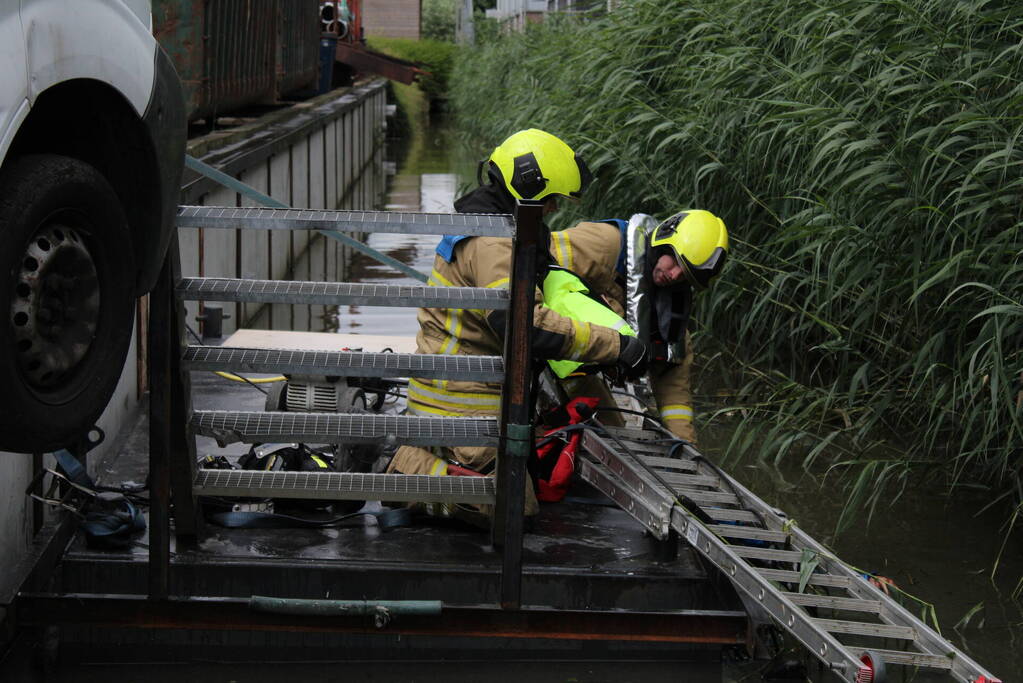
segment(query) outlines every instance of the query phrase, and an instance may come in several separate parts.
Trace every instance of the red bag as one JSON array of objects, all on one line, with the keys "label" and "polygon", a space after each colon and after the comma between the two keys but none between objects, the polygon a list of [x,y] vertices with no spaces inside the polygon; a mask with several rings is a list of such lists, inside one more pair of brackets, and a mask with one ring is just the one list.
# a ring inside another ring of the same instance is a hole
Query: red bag
[{"label": "red bag", "polygon": [[574,469],[576,451],[582,436],[582,431],[574,431],[569,434],[567,442],[556,437],[547,439],[568,425],[579,423],[591,416],[600,399],[593,397],[577,397],[568,402],[564,407],[568,420],[566,424],[560,425],[546,432],[541,439],[542,444],[535,450],[538,462],[537,473],[537,500],[544,502],[557,502],[563,499],[568,489]]}]

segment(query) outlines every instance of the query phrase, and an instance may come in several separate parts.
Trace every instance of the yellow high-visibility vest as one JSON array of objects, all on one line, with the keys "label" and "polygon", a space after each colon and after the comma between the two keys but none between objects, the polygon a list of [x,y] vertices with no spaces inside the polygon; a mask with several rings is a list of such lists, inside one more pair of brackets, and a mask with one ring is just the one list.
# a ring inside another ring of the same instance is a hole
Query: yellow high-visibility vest
[{"label": "yellow high-visibility vest", "polygon": [[568,353],[568,358],[548,361],[550,366],[558,377],[564,378],[576,371],[582,364],[579,360],[579,356],[586,347],[590,334],[590,323],[611,328],[626,336],[636,336],[636,332],[619,316],[607,306],[588,295],[589,290],[578,276],[568,270],[552,267],[545,279],[542,286],[544,305],[561,315],[571,319],[575,328],[574,342]]}]

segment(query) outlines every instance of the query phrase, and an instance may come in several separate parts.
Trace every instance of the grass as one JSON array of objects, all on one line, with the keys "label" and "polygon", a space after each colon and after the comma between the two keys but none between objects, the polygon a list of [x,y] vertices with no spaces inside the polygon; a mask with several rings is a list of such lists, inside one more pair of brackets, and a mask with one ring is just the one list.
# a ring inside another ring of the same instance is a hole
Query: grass
[{"label": "grass", "polygon": [[1023,147],[1023,15],[1012,2],[923,0],[693,0],[682,5],[666,0],[636,0],[601,18],[581,21],[558,16],[521,34],[502,36],[458,55],[450,88],[461,126],[485,148],[516,130],[533,125],[562,136],[584,155],[597,179],[584,202],[559,220],[644,212],[662,216],[686,206],[709,208],[724,217],[734,241],[730,268],[697,305],[697,341],[708,374],[730,390],[728,403],[703,412],[706,420],[739,413],[728,455],[752,451],[765,461],[799,457],[806,468],[842,472],[849,478],[850,512],[871,508],[920,477],[934,485],[989,487],[992,501],[1023,500],[1021,382],[1023,374]]},{"label": "grass", "polygon": [[442,107],[448,95],[450,73],[459,48],[454,43],[423,39],[415,40],[396,38],[370,37],[367,44],[372,49],[394,57],[419,63],[428,74],[418,79],[417,86],[427,98],[433,108]]}]

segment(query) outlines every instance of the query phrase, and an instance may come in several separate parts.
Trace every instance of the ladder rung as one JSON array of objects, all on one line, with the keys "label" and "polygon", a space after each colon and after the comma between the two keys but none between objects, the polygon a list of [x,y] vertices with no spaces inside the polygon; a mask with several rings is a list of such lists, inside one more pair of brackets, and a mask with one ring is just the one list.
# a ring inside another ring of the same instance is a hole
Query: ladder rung
[{"label": "ladder rung", "polygon": [[747,558],[795,563],[799,563],[803,554],[799,551],[752,547],[750,546],[734,545],[729,547],[733,552],[741,557]]},{"label": "ladder rung", "polygon": [[[812,573],[809,577],[808,583],[812,585],[817,585],[835,587],[849,587],[852,581],[849,577],[818,573]],[[800,572],[794,571],[772,569],[756,568],[756,571],[766,579],[773,581],[798,584],[800,581]]]},{"label": "ladder rung", "polygon": [[708,528],[723,537],[780,542],[788,540],[789,534],[783,532],[739,525],[726,525],[708,525]]},{"label": "ladder rung", "polygon": [[950,670],[952,666],[952,657],[941,655],[870,648],[871,652],[876,653],[881,656],[885,664],[893,664],[909,666],[915,666],[940,670]]},{"label": "ladder rung", "polygon": [[731,493],[688,488],[679,486],[672,489],[672,493],[680,497],[684,496],[692,500],[697,503],[716,503],[739,504],[739,499]]},{"label": "ladder rung", "polygon": [[344,352],[346,351],[314,351],[206,346],[187,346],[183,355],[183,365],[190,370],[225,370],[239,372],[276,372],[289,374],[354,376],[361,377],[413,377],[500,382],[504,376],[503,358],[491,356]]},{"label": "ladder rung", "polygon": [[604,426],[607,432],[621,440],[642,442],[659,441],[665,441],[668,437],[665,435],[651,430],[627,428],[623,427],[612,427]]},{"label": "ladder rung", "polygon": [[657,456],[640,456],[640,460],[649,466],[668,470],[675,469],[686,472],[697,472],[697,465],[693,460],[672,458]]},{"label": "ladder rung", "polygon": [[755,523],[760,521],[758,517],[751,511],[731,508],[724,508],[708,506],[700,508],[710,517],[715,520],[724,521],[748,522]]},{"label": "ladder rung", "polygon": [[445,214],[410,212],[356,211],[343,210],[333,211],[302,209],[246,208],[205,206],[178,206],[177,228],[260,229],[287,230],[314,230],[439,235],[460,235],[510,237],[514,235],[514,222],[511,216],[496,214]]},{"label": "ladder rung", "polygon": [[720,490],[720,481],[717,477],[706,475],[686,474],[671,472],[657,471],[658,476],[670,484],[685,486],[706,486],[716,488]]},{"label": "ladder rung", "polygon": [[825,619],[814,619],[815,623],[831,633],[837,633],[863,635],[884,638],[894,638],[904,640],[915,640],[917,633],[914,628],[906,626]]},{"label": "ladder rung", "polygon": [[197,474],[193,487],[195,495],[206,496],[314,499],[321,500],[369,500],[478,503],[493,503],[495,499],[494,479],[490,477],[480,477],[320,472],[297,472],[200,469]]},{"label": "ladder rung", "polygon": [[321,282],[219,278],[181,278],[176,287],[177,298],[184,300],[277,303],[281,304],[354,305],[467,309],[508,309],[508,290],[493,288],[443,287]]},{"label": "ladder rung", "polygon": [[196,433],[215,438],[221,444],[238,442],[251,443],[385,443],[389,441],[393,443],[423,446],[456,446],[461,445],[494,446],[498,445],[498,422],[492,418],[451,418],[365,414],[263,412],[195,411],[190,424]]},{"label": "ladder rung", "polygon": [[796,605],[820,607],[842,610],[878,613],[882,610],[880,601],[822,595],[807,593],[786,593],[785,597]]}]

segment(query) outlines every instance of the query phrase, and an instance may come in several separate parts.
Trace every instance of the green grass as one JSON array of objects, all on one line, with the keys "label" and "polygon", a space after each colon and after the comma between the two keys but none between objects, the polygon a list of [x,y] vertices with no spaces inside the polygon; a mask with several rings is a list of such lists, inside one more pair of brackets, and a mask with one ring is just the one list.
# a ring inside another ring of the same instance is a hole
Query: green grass
[{"label": "green grass", "polygon": [[459,47],[452,43],[430,40],[414,40],[395,38],[372,37],[368,39],[368,44],[371,49],[402,59],[420,63],[429,74],[419,78],[417,85],[433,106],[447,99],[450,75]]},{"label": "green grass", "polygon": [[560,135],[581,152],[598,178],[582,204],[559,220],[644,212],[662,216],[684,206],[708,208],[723,216],[733,236],[732,262],[720,282],[699,299],[696,323],[704,380],[730,388],[716,411],[704,401],[703,419],[739,414],[728,453],[753,452],[766,461],[797,457],[813,471],[830,468],[849,477],[851,512],[871,506],[922,476],[931,484],[989,486],[992,500],[1020,500],[1023,415],[1017,402],[1023,365],[1023,173],[1023,15],[1012,2],[924,0],[691,0],[683,5],[665,0],[635,0],[602,18],[586,21],[557,17],[522,34],[504,36],[458,55],[450,90],[461,125],[484,149],[516,130],[533,125]]}]

